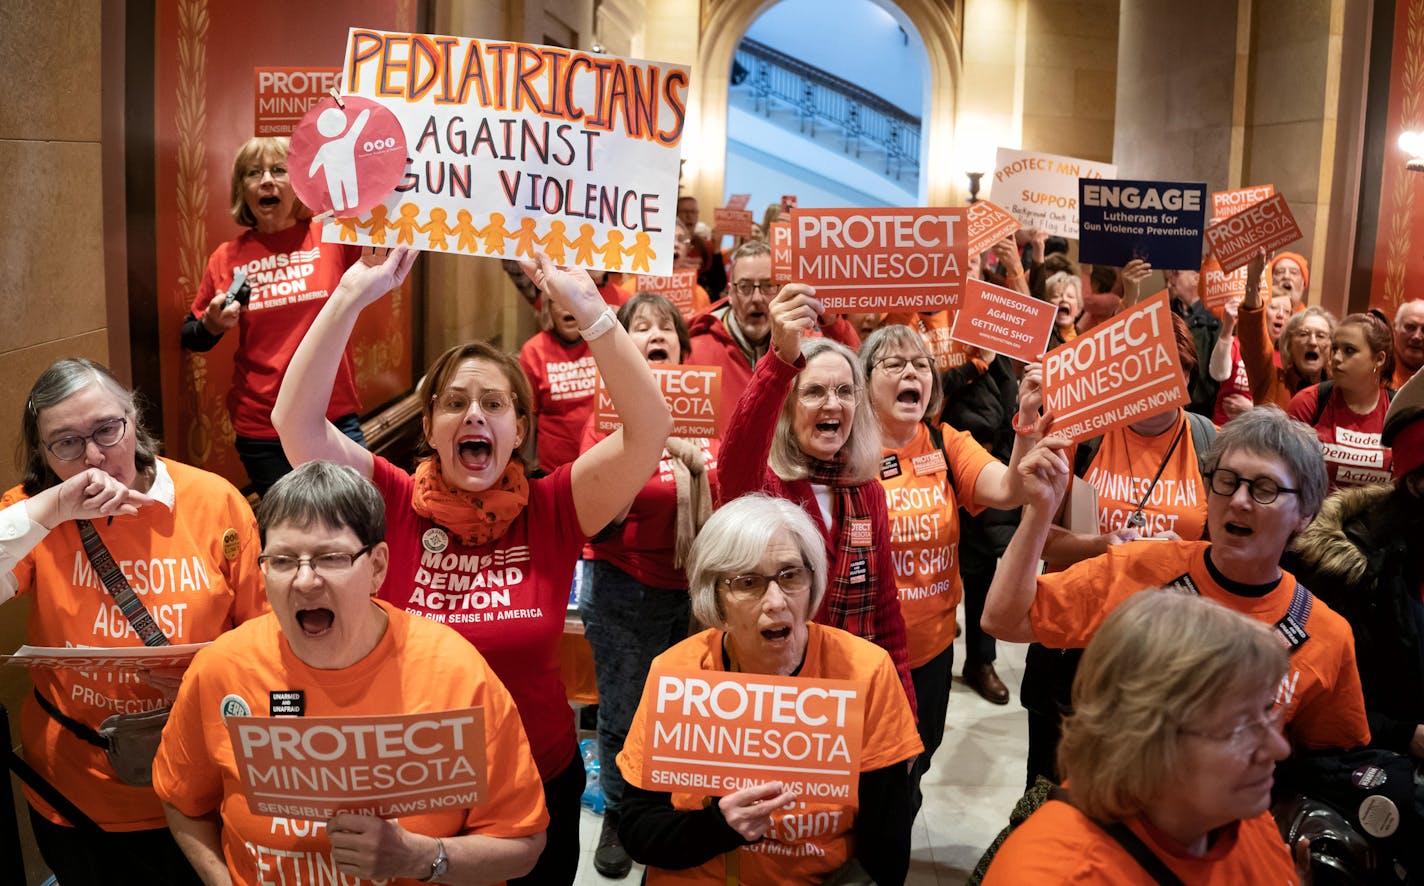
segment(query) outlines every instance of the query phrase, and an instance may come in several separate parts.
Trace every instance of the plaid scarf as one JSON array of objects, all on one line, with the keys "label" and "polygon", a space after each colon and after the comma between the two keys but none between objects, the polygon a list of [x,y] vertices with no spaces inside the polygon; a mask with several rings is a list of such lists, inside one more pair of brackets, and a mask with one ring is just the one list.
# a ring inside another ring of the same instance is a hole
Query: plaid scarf
[{"label": "plaid scarf", "polygon": [[876,492],[880,491],[879,484],[848,483],[843,480],[843,463],[808,459],[808,481],[830,487],[833,496],[832,515],[833,536],[827,536],[830,560],[827,590],[817,621],[847,631],[872,642],[876,641],[874,609],[877,590],[878,561],[870,512],[866,499],[867,487],[873,486]]}]

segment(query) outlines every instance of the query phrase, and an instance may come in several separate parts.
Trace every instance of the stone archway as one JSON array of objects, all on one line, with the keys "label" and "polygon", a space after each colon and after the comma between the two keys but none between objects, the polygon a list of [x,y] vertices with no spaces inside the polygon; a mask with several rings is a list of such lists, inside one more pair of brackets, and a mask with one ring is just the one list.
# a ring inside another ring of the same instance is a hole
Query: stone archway
[{"label": "stone archway", "polygon": [[[704,207],[720,206],[724,192],[729,76],[735,50],[752,22],[777,0],[708,0],[703,12],[702,33],[691,99],[698,127],[684,143],[683,190],[696,196]],[[963,6],[961,0],[948,4],[931,0],[872,0],[896,8],[918,32],[926,51],[928,61],[921,174],[925,183],[926,205],[954,205],[958,193],[955,170],[947,158],[953,156],[957,91],[962,54],[959,33]]]}]

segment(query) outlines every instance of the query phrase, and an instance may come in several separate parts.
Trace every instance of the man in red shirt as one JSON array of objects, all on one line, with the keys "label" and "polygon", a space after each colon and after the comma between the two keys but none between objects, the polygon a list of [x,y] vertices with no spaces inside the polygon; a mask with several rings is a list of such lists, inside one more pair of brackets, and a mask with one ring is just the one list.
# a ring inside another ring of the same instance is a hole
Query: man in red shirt
[{"label": "man in red shirt", "polygon": [[1400,304],[1394,319],[1394,341],[1395,363],[1393,386],[1399,390],[1424,364],[1424,299],[1417,298]]}]

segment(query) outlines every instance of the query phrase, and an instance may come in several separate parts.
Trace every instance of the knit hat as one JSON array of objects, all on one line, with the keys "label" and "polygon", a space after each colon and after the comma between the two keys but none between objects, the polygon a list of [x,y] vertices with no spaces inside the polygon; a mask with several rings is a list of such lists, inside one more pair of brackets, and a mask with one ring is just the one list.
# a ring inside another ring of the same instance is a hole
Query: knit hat
[{"label": "knit hat", "polygon": [[1383,445],[1392,447],[1393,473],[1396,479],[1401,478],[1424,465],[1424,371],[1416,374],[1396,394],[1389,407],[1385,419],[1381,440]]},{"label": "knit hat", "polygon": [[[1309,285],[1309,262],[1302,254],[1288,251],[1283,251],[1274,256],[1267,264],[1264,271],[1267,286],[1273,278],[1273,271],[1276,264],[1282,260],[1287,259],[1293,261],[1300,267],[1303,280],[1303,290],[1308,291]],[[1303,303],[1304,291],[1301,295]]]}]

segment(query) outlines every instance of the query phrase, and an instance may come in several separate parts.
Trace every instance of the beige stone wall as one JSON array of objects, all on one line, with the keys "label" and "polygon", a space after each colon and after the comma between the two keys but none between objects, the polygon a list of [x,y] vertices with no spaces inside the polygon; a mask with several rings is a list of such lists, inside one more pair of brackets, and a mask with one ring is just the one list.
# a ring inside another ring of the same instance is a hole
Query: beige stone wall
[{"label": "beige stone wall", "polygon": [[1115,0],[1082,0],[1070,3],[1059,0],[1026,0],[1022,147],[1100,161],[1112,160],[1118,56],[1119,3]]}]

